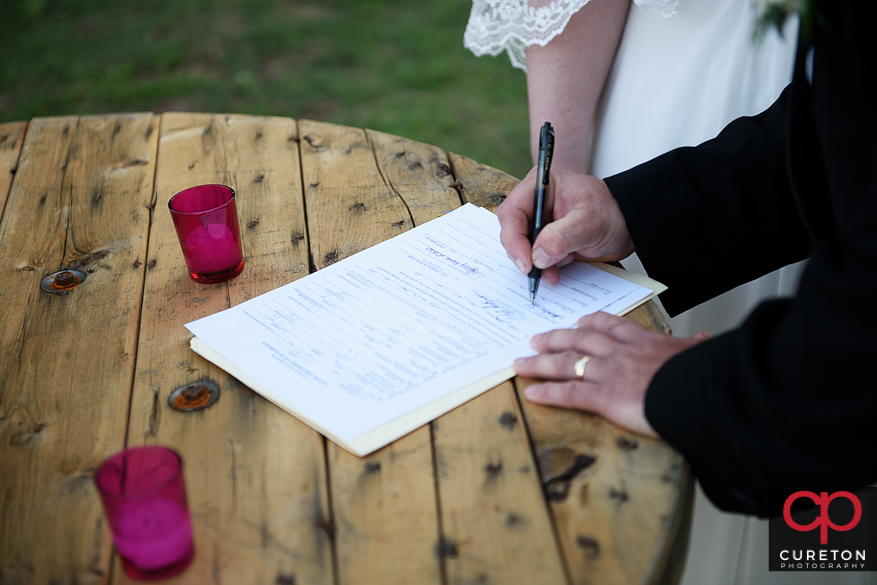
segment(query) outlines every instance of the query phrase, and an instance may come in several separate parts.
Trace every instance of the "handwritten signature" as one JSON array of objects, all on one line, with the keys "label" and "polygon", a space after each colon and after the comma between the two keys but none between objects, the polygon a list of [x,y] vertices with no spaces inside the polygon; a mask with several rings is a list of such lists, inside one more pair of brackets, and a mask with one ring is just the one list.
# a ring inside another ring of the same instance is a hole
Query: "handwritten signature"
[{"label": "handwritten signature", "polygon": [[520,312],[494,299],[492,299],[476,291],[473,291],[474,295],[479,299],[481,308],[486,310],[494,319],[502,323],[507,323],[524,320],[524,315]]},{"label": "handwritten signature", "polygon": [[471,266],[465,262],[457,260],[429,246],[425,246],[425,251],[433,256],[450,264],[462,272],[472,276],[480,275],[479,268]]}]

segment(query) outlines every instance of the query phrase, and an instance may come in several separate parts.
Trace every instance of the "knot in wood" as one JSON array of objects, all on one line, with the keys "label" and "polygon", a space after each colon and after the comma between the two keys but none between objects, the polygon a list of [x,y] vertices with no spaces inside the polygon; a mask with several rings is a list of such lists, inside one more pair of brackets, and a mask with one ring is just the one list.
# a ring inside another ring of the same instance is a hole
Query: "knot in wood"
[{"label": "knot in wood", "polygon": [[89,266],[98,264],[109,255],[109,251],[105,250],[99,250],[87,253],[81,256],[72,263],[68,268],[72,270],[81,270]]},{"label": "knot in wood", "polygon": [[507,195],[503,193],[497,192],[491,194],[487,197],[490,202],[495,205],[500,205],[507,197]]},{"label": "knot in wood", "polygon": [[630,498],[627,492],[623,490],[617,490],[614,488],[610,488],[609,498],[617,500],[618,505],[625,502]]},{"label": "knot in wood", "polygon": [[330,538],[334,538],[335,534],[335,529],[334,524],[325,519],[319,519],[315,524],[316,527],[324,531]]},{"label": "knot in wood", "polygon": [[302,138],[307,144],[313,148],[318,152],[326,151],[328,147],[320,143],[312,137],[307,135]]},{"label": "knot in wood", "polygon": [[590,553],[592,558],[596,557],[599,553],[600,547],[598,541],[594,538],[590,536],[578,535],[576,539],[576,545],[580,548]]},{"label": "knot in wood", "polygon": [[[38,423],[30,428],[20,431],[12,435],[10,439],[10,444],[14,446],[22,446],[30,442],[39,433],[47,427],[46,423]],[[19,423],[20,427],[23,423]]]},{"label": "knot in wood", "polygon": [[509,430],[513,430],[516,426],[518,418],[516,414],[507,411],[502,414],[498,422],[505,428]]},{"label": "knot in wood", "polygon": [[485,466],[485,471],[491,476],[495,476],[499,475],[502,471],[503,467],[503,463],[501,461],[497,463],[490,463]]},{"label": "knot in wood", "polygon": [[638,448],[638,443],[635,438],[619,437],[616,440],[616,444],[621,450],[626,451],[630,451],[634,450]]},{"label": "knot in wood", "polygon": [[442,537],[439,542],[438,547],[438,552],[439,556],[447,558],[456,558],[459,554],[459,552],[456,543],[452,540],[446,537]]},{"label": "knot in wood", "polygon": [[578,454],[570,467],[564,472],[544,479],[544,486],[546,493],[546,498],[550,501],[562,501],[568,496],[571,482],[575,476],[595,462],[596,458],[588,455]]},{"label": "knot in wood", "polygon": [[540,467],[542,471],[543,481],[546,485],[552,481],[570,479],[584,469],[590,466],[596,461],[596,457],[589,455],[575,453],[572,449],[564,448],[543,451],[540,455]]}]

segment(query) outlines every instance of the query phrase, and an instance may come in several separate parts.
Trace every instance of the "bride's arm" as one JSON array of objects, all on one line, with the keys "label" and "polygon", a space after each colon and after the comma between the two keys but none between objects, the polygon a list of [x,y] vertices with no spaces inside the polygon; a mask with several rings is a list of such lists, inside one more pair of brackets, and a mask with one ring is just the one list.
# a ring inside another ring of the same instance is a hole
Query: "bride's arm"
[{"label": "bride's arm", "polygon": [[[618,47],[631,0],[592,0],[571,17],[563,32],[553,39],[544,48],[534,44],[526,49],[531,148],[535,162],[537,158],[539,131],[545,121],[550,121],[556,130],[556,145],[553,164],[584,173],[589,171],[591,130],[595,112]],[[549,0],[531,1],[530,6],[539,6]]]}]

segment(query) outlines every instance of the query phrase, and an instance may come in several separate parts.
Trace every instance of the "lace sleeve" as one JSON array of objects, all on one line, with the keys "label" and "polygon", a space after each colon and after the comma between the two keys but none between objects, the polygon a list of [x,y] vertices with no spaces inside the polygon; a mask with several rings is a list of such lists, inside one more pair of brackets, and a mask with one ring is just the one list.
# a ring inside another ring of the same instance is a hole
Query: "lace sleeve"
[{"label": "lace sleeve", "polygon": [[[553,0],[543,7],[530,7],[527,0],[473,0],[473,5],[464,35],[464,45],[477,56],[498,54],[505,50],[509,55],[512,65],[526,71],[525,47],[533,45],[544,46],[564,29],[572,16],[591,0]],[[641,9],[658,13],[667,18],[677,13],[678,0],[633,0]]]}]

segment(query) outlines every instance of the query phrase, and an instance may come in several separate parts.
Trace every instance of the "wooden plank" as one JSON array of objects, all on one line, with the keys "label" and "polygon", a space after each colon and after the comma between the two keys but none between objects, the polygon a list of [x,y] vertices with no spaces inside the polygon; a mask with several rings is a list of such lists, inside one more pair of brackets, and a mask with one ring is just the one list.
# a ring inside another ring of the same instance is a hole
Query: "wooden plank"
[{"label": "wooden plank", "polygon": [[[3,470],[0,480],[0,581],[13,583],[104,583],[109,573],[111,545],[91,476],[102,460],[122,448],[133,373],[148,228],[158,122],[151,114],[114,116],[36,119],[31,123],[0,231],[0,271],[4,284],[0,299],[0,366],[0,454]],[[46,274],[71,266],[87,273],[87,280],[64,296],[43,293],[38,286]]]},{"label": "wooden plank", "polygon": [[[688,515],[692,501],[692,478],[683,457],[664,442],[636,435],[613,425],[601,417],[588,413],[534,405],[525,401],[523,406],[562,546],[573,583],[616,584],[670,582],[660,580],[665,573],[671,573],[682,565],[673,552],[676,544],[684,548]],[[534,381],[516,378],[516,386],[520,395]],[[672,559],[678,566],[669,567]]]},{"label": "wooden plank", "polygon": [[367,136],[363,130],[323,123],[303,120],[300,124],[303,177],[309,230],[312,244],[312,262],[319,269],[412,228],[412,217],[402,200],[385,184],[376,164]]},{"label": "wooden plank", "polygon": [[368,137],[372,145],[379,169],[388,185],[394,190],[406,205],[414,221],[414,225],[420,225],[457,208],[461,205],[459,194],[452,186],[455,182],[447,157],[443,151],[436,147],[408,139],[371,130],[366,130]]},{"label": "wooden plank", "polygon": [[433,473],[433,463],[429,426],[424,426],[365,458],[359,458],[328,441],[329,458],[339,584],[376,585],[387,584],[433,584],[441,582],[438,521]]},{"label": "wooden plank", "polygon": [[519,180],[501,171],[460,155],[449,153],[449,159],[454,175],[458,179],[454,186],[459,192],[463,202],[469,202],[490,210],[495,213],[499,206],[517,184]]},{"label": "wooden plank", "polygon": [[[442,531],[441,550],[448,583],[561,583],[565,581],[562,564],[524,425],[512,384],[506,383],[445,415],[432,424]],[[460,197],[445,154],[438,148],[395,136],[368,131],[381,172],[389,184],[405,202],[418,225],[460,206]]]},{"label": "wooden plank", "polygon": [[14,175],[17,169],[20,153],[24,140],[27,122],[11,122],[0,125],[0,219],[2,217]]},{"label": "wooden plank", "polygon": [[[331,442],[327,443],[330,472],[339,584],[420,584],[439,583],[441,576],[438,548],[439,533],[429,428],[425,426],[363,459],[355,457]],[[384,181],[376,165],[375,155],[364,131],[323,123],[300,121],[302,164],[309,231],[311,236],[314,266],[319,269],[409,229],[413,220],[404,203]]]},{"label": "wooden plank", "polygon": [[444,540],[443,545],[448,583],[559,584],[567,581],[557,542],[516,396],[511,382],[506,382],[445,415],[433,423],[433,427]]},{"label": "wooden plank", "polygon": [[[193,352],[187,346],[191,337],[184,324],[276,287],[307,273],[307,242],[302,202],[296,127],[291,119],[195,114],[163,114],[156,179],[156,204],[150,238],[148,269],[128,444],[159,443],[173,446],[183,454],[196,549],[194,565],[174,581],[190,583],[333,583],[333,568],[327,484],[322,437]],[[235,188],[246,264],[243,273],[232,281],[215,285],[197,284],[188,277],[167,207],[168,198],[183,188],[204,183],[225,183]],[[221,389],[221,398],[206,410],[183,414],[168,408],[167,399],[173,389],[194,381],[214,381]],[[128,582],[120,570],[114,571],[115,582]]]}]

